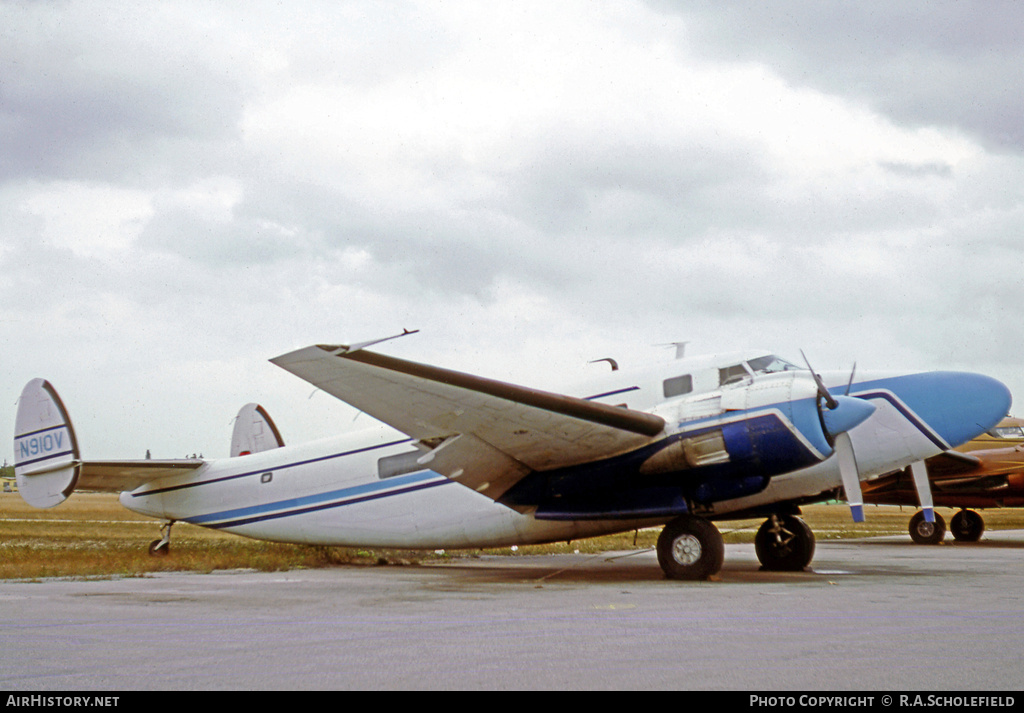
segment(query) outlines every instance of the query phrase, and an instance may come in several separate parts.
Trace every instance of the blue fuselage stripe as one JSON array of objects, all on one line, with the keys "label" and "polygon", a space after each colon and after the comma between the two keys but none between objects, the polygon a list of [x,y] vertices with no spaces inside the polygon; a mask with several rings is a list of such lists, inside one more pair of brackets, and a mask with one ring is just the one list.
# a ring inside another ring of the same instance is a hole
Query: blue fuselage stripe
[{"label": "blue fuselage stripe", "polygon": [[584,397],[584,400],[593,400],[622,394],[640,390],[638,386],[629,387]]},{"label": "blue fuselage stripe", "polygon": [[881,399],[886,401],[896,409],[925,436],[941,450],[947,450],[951,447],[933,430],[897,398],[891,390],[878,390],[876,391],[865,391],[852,394],[858,398],[867,400],[874,399]]},{"label": "blue fuselage stripe", "polygon": [[373,483],[336,490],[304,497],[278,501],[250,507],[218,512],[186,519],[190,523],[216,529],[236,527],[262,521],[300,515],[312,512],[366,502],[448,484],[453,482],[431,471],[418,473],[391,479],[387,482]]}]

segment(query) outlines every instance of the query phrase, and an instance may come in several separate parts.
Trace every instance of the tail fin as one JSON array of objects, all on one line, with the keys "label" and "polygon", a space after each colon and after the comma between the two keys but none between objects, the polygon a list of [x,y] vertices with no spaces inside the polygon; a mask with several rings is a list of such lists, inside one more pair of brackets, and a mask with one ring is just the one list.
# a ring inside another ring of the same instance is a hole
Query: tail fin
[{"label": "tail fin", "polygon": [[254,403],[249,403],[242,407],[238,414],[233,431],[231,445],[231,453],[232,457],[260,452],[284,446],[284,442],[275,424],[263,407]]},{"label": "tail fin", "polygon": [[24,500],[34,507],[47,508],[60,504],[75,490],[81,469],[81,460],[75,433],[61,399],[50,383],[43,379],[34,379],[24,387],[18,405],[15,430],[15,474],[19,491]]}]

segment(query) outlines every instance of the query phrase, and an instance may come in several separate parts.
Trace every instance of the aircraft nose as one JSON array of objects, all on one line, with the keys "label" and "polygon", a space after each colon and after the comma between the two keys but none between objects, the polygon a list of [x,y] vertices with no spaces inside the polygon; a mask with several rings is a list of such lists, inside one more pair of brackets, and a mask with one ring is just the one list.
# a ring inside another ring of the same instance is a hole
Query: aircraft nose
[{"label": "aircraft nose", "polygon": [[1000,381],[984,375],[965,372],[935,372],[921,375],[911,392],[911,397],[915,403],[909,405],[952,447],[960,445],[991,429],[1008,414],[1012,400],[1009,389]]}]

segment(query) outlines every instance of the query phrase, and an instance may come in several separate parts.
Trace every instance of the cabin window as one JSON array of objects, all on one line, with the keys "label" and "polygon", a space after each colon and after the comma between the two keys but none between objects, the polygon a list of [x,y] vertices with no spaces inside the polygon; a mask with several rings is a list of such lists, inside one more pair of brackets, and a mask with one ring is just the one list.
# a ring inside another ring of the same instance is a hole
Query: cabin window
[{"label": "cabin window", "polygon": [[265,484],[271,482],[273,478],[273,472],[267,472],[260,475],[260,480],[261,484]]},{"label": "cabin window", "polygon": [[398,455],[383,457],[378,460],[378,474],[380,479],[385,479],[395,477],[406,474],[426,470],[424,466],[418,463],[418,459],[424,454],[419,451],[412,451]]},{"label": "cabin window", "polygon": [[667,398],[685,394],[692,392],[693,388],[692,375],[683,375],[668,379],[663,382],[664,396]]}]

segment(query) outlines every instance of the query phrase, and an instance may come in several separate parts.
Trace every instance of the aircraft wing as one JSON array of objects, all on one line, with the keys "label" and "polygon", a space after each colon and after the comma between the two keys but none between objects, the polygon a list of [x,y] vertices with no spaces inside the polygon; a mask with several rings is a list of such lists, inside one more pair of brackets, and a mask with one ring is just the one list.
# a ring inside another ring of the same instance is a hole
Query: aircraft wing
[{"label": "aircraft wing", "polygon": [[178,475],[199,468],[205,461],[198,459],[146,460],[107,461],[88,461],[82,462],[76,489],[109,492],[131,491],[143,484]]},{"label": "aircraft wing", "polygon": [[963,477],[975,473],[982,465],[981,459],[974,454],[965,453],[953,450],[948,450],[926,460],[930,480],[939,480]]},{"label": "aircraft wing", "polygon": [[[927,475],[933,489],[937,492],[951,493],[960,490],[978,491],[1005,487],[1009,475],[1024,471],[1024,448],[1019,446],[999,449],[976,450],[966,453],[953,450],[947,451],[927,459]],[[903,471],[897,471],[865,483],[866,491],[877,497],[881,494],[911,487],[908,475]]]},{"label": "aircraft wing", "polygon": [[496,499],[524,475],[534,470],[547,470],[586,462],[632,450],[648,442],[665,428],[665,420],[651,414],[519,386],[349,347],[314,345],[271,359],[273,363],[432,448],[420,459],[420,463]]}]

